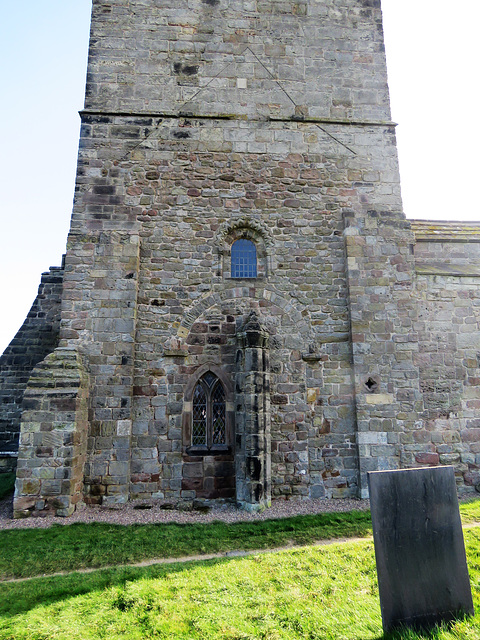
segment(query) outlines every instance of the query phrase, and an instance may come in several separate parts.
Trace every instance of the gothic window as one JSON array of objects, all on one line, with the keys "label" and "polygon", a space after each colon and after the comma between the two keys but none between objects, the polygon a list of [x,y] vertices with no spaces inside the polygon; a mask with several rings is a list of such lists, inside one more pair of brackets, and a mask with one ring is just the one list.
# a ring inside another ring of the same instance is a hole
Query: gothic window
[{"label": "gothic window", "polygon": [[193,396],[192,419],[192,441],[191,443],[193,447],[205,447],[209,449],[217,446],[226,445],[226,412],[225,393],[222,384],[215,374],[208,370],[199,380],[194,389]]},{"label": "gothic window", "polygon": [[250,240],[242,238],[235,241],[231,247],[231,278],[257,278],[257,252],[255,244]]}]

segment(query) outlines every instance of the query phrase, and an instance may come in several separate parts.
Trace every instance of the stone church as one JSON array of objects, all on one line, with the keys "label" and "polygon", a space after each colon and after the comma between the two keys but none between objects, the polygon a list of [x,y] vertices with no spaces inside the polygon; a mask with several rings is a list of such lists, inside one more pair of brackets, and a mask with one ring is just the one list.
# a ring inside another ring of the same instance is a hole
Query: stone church
[{"label": "stone church", "polygon": [[480,225],[407,221],[402,210],[394,124],[390,113],[380,0],[93,0],[85,106],[83,110],[74,206],[64,263],[43,275],[38,294],[26,321],[0,360],[0,468],[17,469],[14,511],[19,517],[51,510],[68,517],[80,503],[112,505],[130,500],[161,501],[228,500],[249,511],[267,508],[272,500],[367,496],[367,471],[442,464],[454,464],[459,492],[473,491],[480,480]]}]

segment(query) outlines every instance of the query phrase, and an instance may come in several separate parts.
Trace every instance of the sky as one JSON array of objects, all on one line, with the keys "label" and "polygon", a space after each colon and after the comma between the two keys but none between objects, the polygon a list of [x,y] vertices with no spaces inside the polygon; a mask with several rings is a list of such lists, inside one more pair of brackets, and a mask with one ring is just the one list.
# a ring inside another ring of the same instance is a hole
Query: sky
[{"label": "sky", "polygon": [[[41,273],[60,264],[65,248],[72,206],[80,121],[78,114],[83,105],[91,0],[25,0],[5,5],[0,23],[0,58],[2,62],[2,94],[0,132],[2,151],[0,157],[0,354],[4,350],[22,323],[36,295]],[[393,121],[398,122],[397,135],[404,207],[407,217],[425,219],[480,220],[480,204],[476,195],[480,179],[478,152],[480,145],[480,127],[478,123],[478,26],[480,22],[480,0],[459,0],[454,5],[448,0],[382,0]]]}]

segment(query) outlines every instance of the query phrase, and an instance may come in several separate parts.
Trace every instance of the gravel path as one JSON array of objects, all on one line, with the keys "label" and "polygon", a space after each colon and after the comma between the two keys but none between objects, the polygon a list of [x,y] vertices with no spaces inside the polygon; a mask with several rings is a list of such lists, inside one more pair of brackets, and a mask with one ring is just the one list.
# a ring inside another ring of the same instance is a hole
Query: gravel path
[{"label": "gravel path", "polygon": [[249,513],[237,509],[232,505],[224,505],[212,508],[206,514],[199,511],[184,511],[162,508],[162,503],[149,504],[143,503],[129,503],[117,508],[107,508],[99,506],[90,506],[75,512],[70,518],[63,518],[52,515],[16,520],[12,519],[12,498],[0,499],[0,529],[43,528],[49,527],[54,524],[67,525],[79,522],[84,523],[98,522],[124,525],[137,524],[166,523],[170,522],[183,523],[208,523],[214,521],[231,522],[262,520],[290,517],[296,515],[315,514],[325,512],[344,512],[352,510],[368,510],[370,505],[368,500],[346,499],[326,500],[328,499],[275,501],[271,508],[267,509],[262,513]]}]

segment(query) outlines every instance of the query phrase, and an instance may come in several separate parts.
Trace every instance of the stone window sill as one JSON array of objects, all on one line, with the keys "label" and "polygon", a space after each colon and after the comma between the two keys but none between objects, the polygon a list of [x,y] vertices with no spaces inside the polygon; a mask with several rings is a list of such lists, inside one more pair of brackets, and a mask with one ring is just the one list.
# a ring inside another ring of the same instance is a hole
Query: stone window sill
[{"label": "stone window sill", "polygon": [[210,447],[195,445],[197,446],[193,446],[187,447],[186,452],[189,456],[210,456],[230,454],[231,452],[231,447],[228,445],[217,445]]}]

